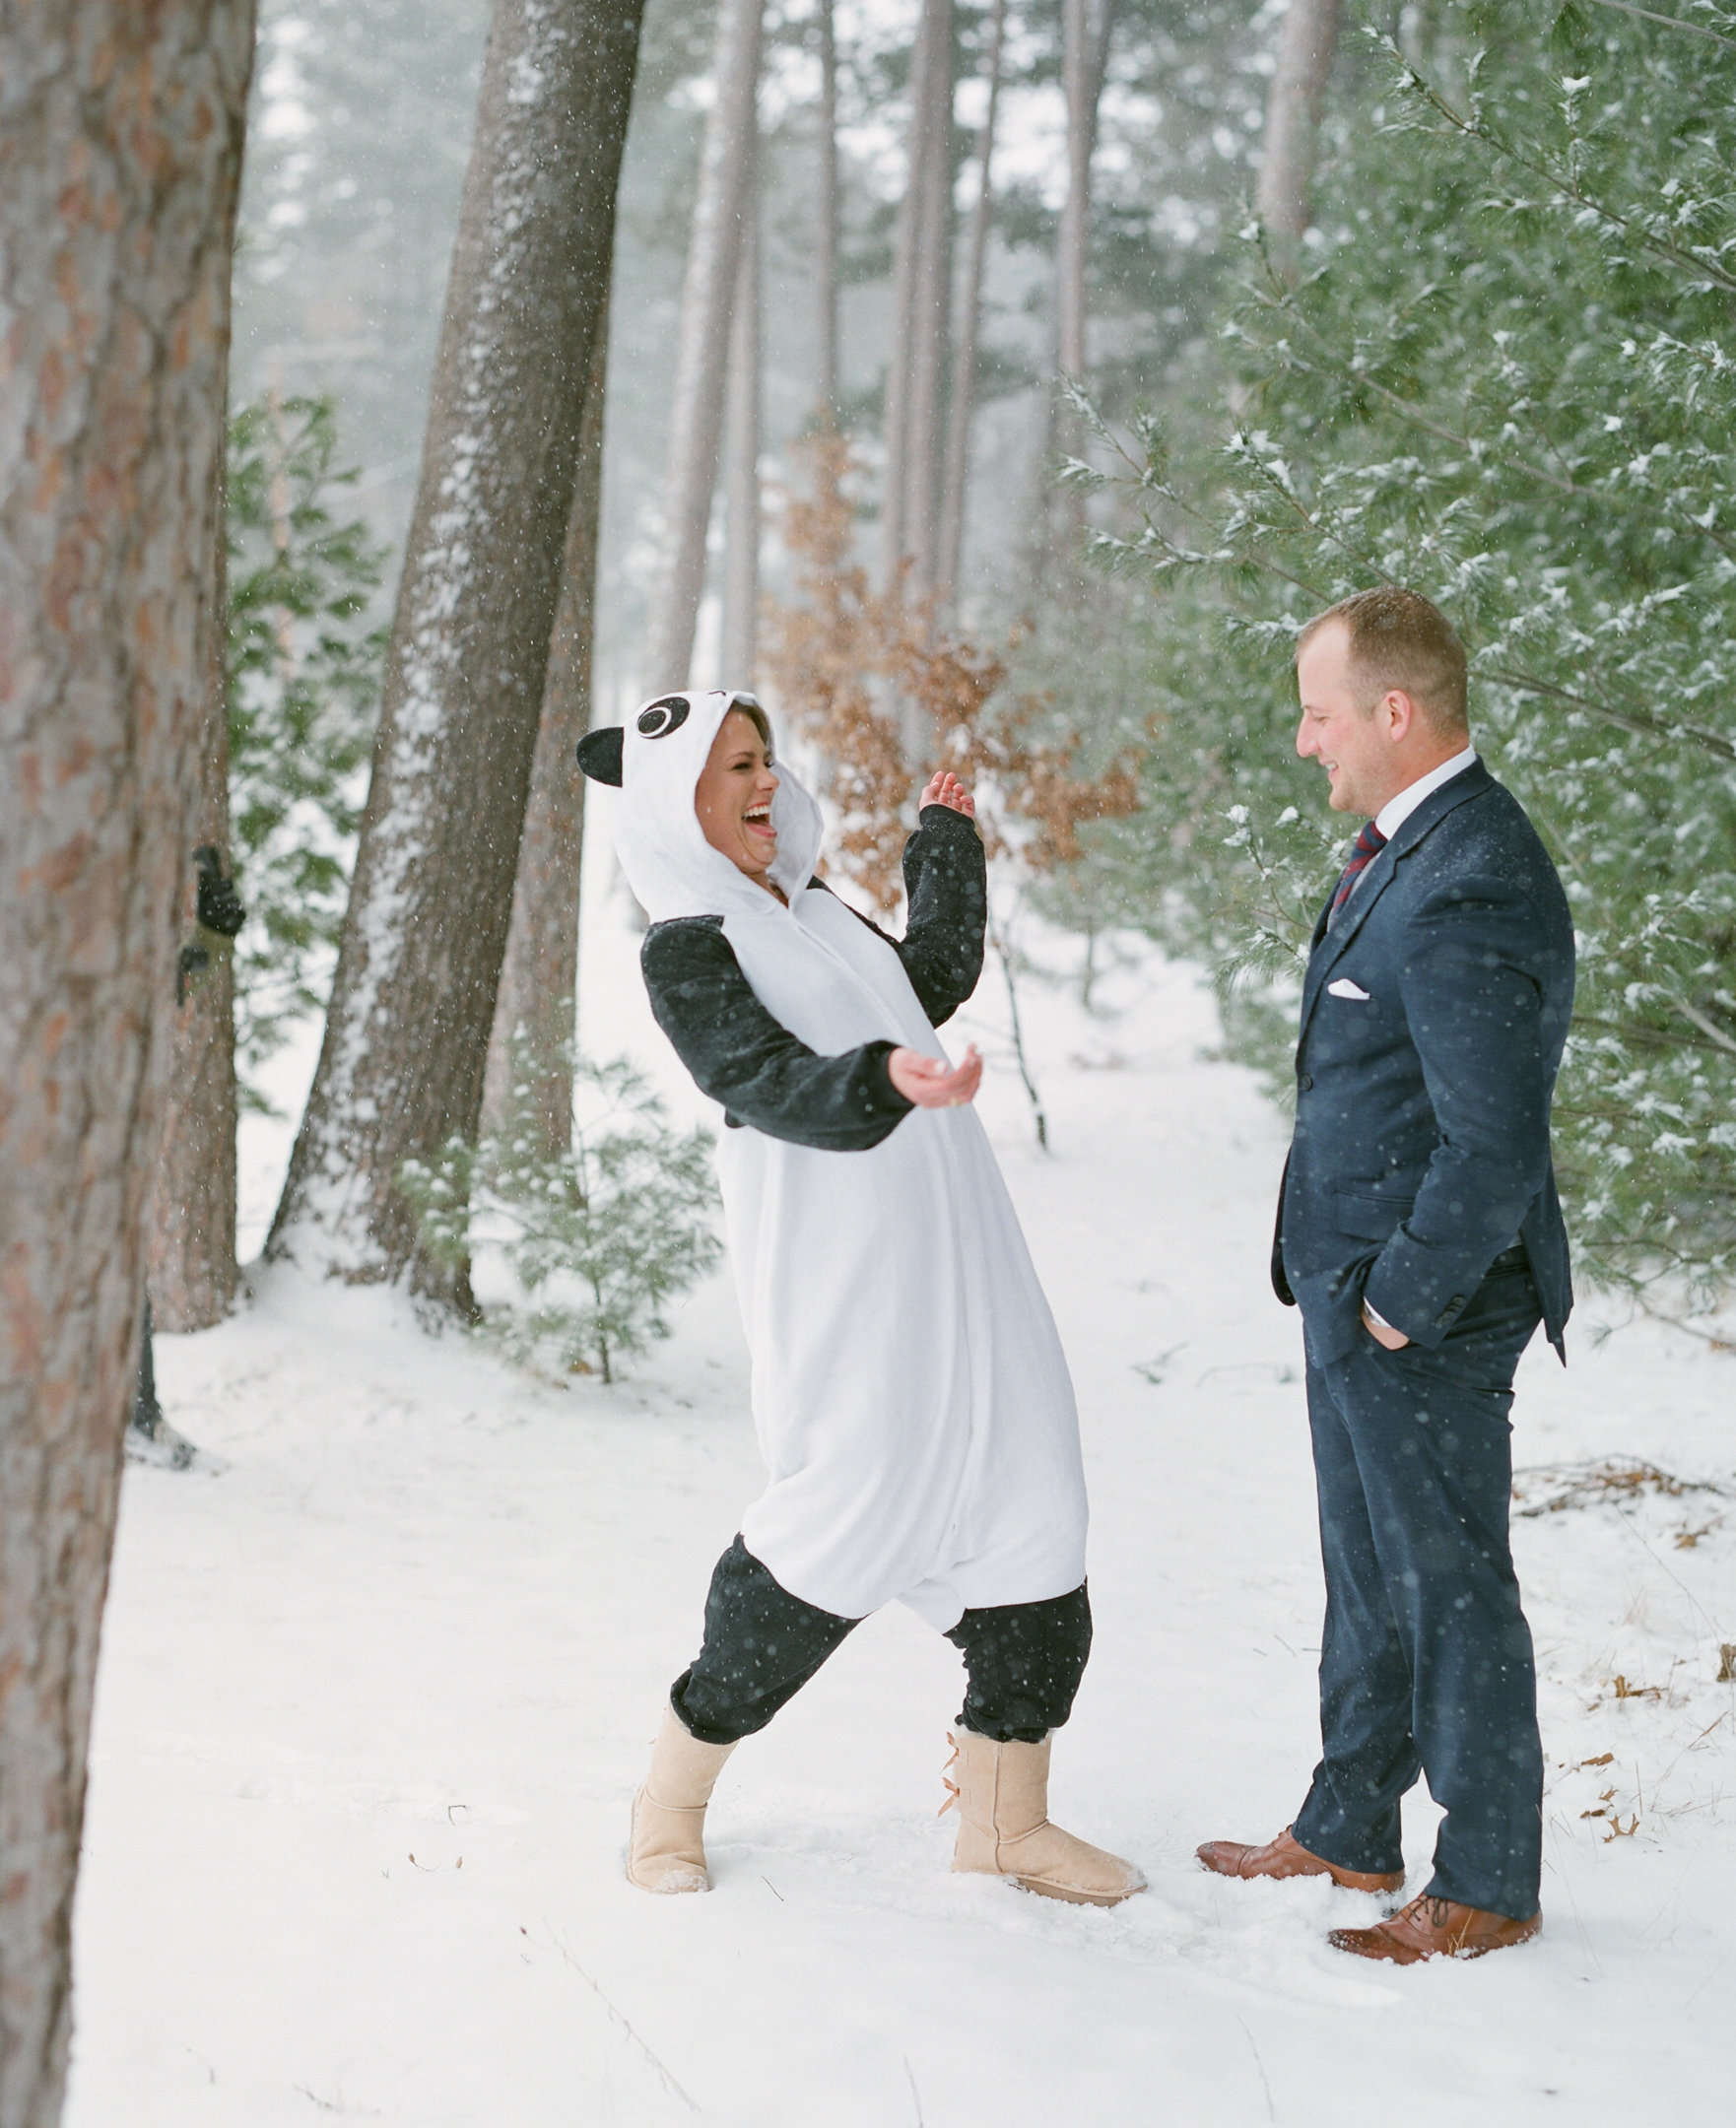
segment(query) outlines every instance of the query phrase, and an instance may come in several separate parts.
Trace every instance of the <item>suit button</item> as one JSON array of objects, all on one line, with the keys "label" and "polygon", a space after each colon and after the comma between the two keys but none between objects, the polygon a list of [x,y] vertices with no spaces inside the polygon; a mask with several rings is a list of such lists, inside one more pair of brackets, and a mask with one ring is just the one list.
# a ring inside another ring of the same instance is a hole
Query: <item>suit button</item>
[{"label": "suit button", "polygon": [[1298,1086],[1300,1091],[1310,1091],[1313,1084],[1312,1076],[1304,1072],[1298,1075]]}]

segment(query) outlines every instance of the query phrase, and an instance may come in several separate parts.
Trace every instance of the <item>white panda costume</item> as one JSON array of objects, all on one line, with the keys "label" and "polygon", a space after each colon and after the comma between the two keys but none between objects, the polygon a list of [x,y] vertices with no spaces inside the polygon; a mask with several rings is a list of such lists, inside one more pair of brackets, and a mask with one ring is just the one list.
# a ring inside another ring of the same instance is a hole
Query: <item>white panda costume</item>
[{"label": "white panda costume", "polygon": [[642,959],[655,1012],[700,1085],[726,1108],[718,1162],[730,1253],[752,1363],[752,1407],[769,1483],[742,1519],[742,1541],[786,1592],[841,1620],[858,1620],[897,1599],[944,1632],[967,1611],[1058,1598],[1084,1582],[1087,1507],[1073,1391],[1054,1325],[984,1129],[973,1108],[917,1109],[892,1087],[884,1060],[897,1045],[943,1058],[935,1029],[975,986],[986,907],[981,840],[968,817],[931,805],[904,853],[911,916],[897,945],[812,878],[823,832],[819,805],[781,763],[772,813],[778,852],[770,871],[787,908],[706,841],[695,810],[696,786],[723,718],[743,696],[717,692],[668,696],[583,742],[580,765],[604,785],[605,816],[629,883],[651,922]]},{"label": "white panda costume", "polygon": [[700,1086],[725,1109],[720,1170],[733,1266],[753,1363],[753,1409],[769,1482],[711,1574],[701,1654],[674,1683],[631,1823],[627,1879],[647,1893],[696,1893],[711,1888],[701,1832],[715,1781],[739,1741],[764,1727],[867,1615],[896,1598],[947,1634],[964,1655],[968,1692],[950,1737],[959,1826],[951,1867],[1068,1901],[1111,1906],[1144,1887],[1138,1867],[1054,1826],[1046,1808],[1051,1735],[1068,1719],[1092,1643],[1084,1556],[1087,1515],[1074,1400],[1056,1333],[994,1159],[973,1109],[917,1109],[891,1083],[886,1060],[897,1046],[942,1057],[934,1031],[970,993],[980,973],[987,903],[983,848],[971,820],[939,803],[925,808],[903,854],[909,912],[902,941],[889,940],[812,878],[822,826],[814,799],[783,769],[770,812],[779,847],[769,874],[787,906],[704,840],[695,790],[723,720],[736,703],[763,717],[751,696],[670,695],[579,745],[586,773],[621,788],[607,814],[628,879],[652,921],[640,957],[655,1016]]}]

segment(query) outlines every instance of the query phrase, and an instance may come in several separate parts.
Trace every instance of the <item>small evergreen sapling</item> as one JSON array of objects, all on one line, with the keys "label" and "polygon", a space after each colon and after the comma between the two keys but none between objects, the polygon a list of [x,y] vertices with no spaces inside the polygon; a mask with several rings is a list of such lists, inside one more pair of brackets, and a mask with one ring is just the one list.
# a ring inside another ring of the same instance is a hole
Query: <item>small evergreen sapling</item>
[{"label": "small evergreen sapling", "polygon": [[335,490],[357,479],[333,466],[339,443],[332,400],[265,395],[237,411],[230,421],[226,499],[229,565],[227,665],[232,829],[236,867],[250,917],[235,956],[236,1047],[242,1102],[257,1111],[270,1109],[249,1074],[286,1041],[294,1021],[323,1010],[344,914],[377,706],[383,635],[368,614],[387,558],[361,521],[336,522],[329,505]]},{"label": "small evergreen sapling", "polygon": [[424,1245],[438,1262],[466,1264],[477,1247],[499,1251],[518,1290],[518,1299],[485,1304],[479,1328],[520,1365],[552,1361],[565,1372],[596,1371],[612,1384],[617,1363],[671,1334],[663,1307],[715,1268],[722,1250],[711,1221],[717,1196],[708,1159],[714,1140],[701,1127],[682,1135],[667,1124],[661,1099],[628,1059],[594,1062],[567,1050],[575,1093],[571,1150],[550,1156],[529,1044],[521,1032],[511,1042],[512,1086],[504,1126],[473,1146],[454,1138],[432,1164],[408,1160],[399,1169],[399,1186],[419,1212]]}]

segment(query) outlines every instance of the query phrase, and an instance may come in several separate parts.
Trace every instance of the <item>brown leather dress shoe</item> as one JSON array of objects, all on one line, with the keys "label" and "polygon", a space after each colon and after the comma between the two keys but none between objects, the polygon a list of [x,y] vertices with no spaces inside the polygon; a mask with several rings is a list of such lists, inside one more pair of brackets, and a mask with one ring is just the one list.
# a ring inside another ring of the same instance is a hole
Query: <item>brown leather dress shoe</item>
[{"label": "brown leather dress shoe", "polygon": [[1332,1930],[1327,1940],[1336,1948],[1362,1957],[1406,1964],[1436,1957],[1474,1958],[1536,1938],[1541,1929],[1541,1913],[1520,1920],[1424,1894],[1372,1928]]},{"label": "brown leather dress shoe", "polygon": [[1403,1890],[1404,1873],[1369,1873],[1343,1869],[1304,1849],[1294,1837],[1289,1826],[1276,1838],[1259,1847],[1224,1840],[1209,1841],[1196,1850],[1198,1860],[1209,1870],[1228,1877],[1284,1879],[1301,1876],[1325,1876],[1341,1887],[1369,1893],[1389,1894]]}]

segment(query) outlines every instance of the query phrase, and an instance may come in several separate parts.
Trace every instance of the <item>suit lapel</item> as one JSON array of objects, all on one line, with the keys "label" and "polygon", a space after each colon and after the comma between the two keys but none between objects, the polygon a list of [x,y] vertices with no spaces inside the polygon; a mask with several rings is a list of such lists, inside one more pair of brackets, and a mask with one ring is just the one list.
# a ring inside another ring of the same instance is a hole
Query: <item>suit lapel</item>
[{"label": "suit lapel", "polygon": [[1305,974],[1299,1029],[1299,1042],[1302,1030],[1305,1030],[1332,955],[1326,950],[1329,937],[1328,928],[1331,910],[1331,898],[1330,894],[1314,928]]},{"label": "suit lapel", "polygon": [[1299,1029],[1300,1043],[1330,970],[1356,937],[1402,857],[1418,846],[1450,811],[1492,786],[1494,780],[1480,760],[1428,795],[1372,859],[1354,890],[1337,929],[1328,929],[1330,898],[1315,928],[1306,974]]}]

